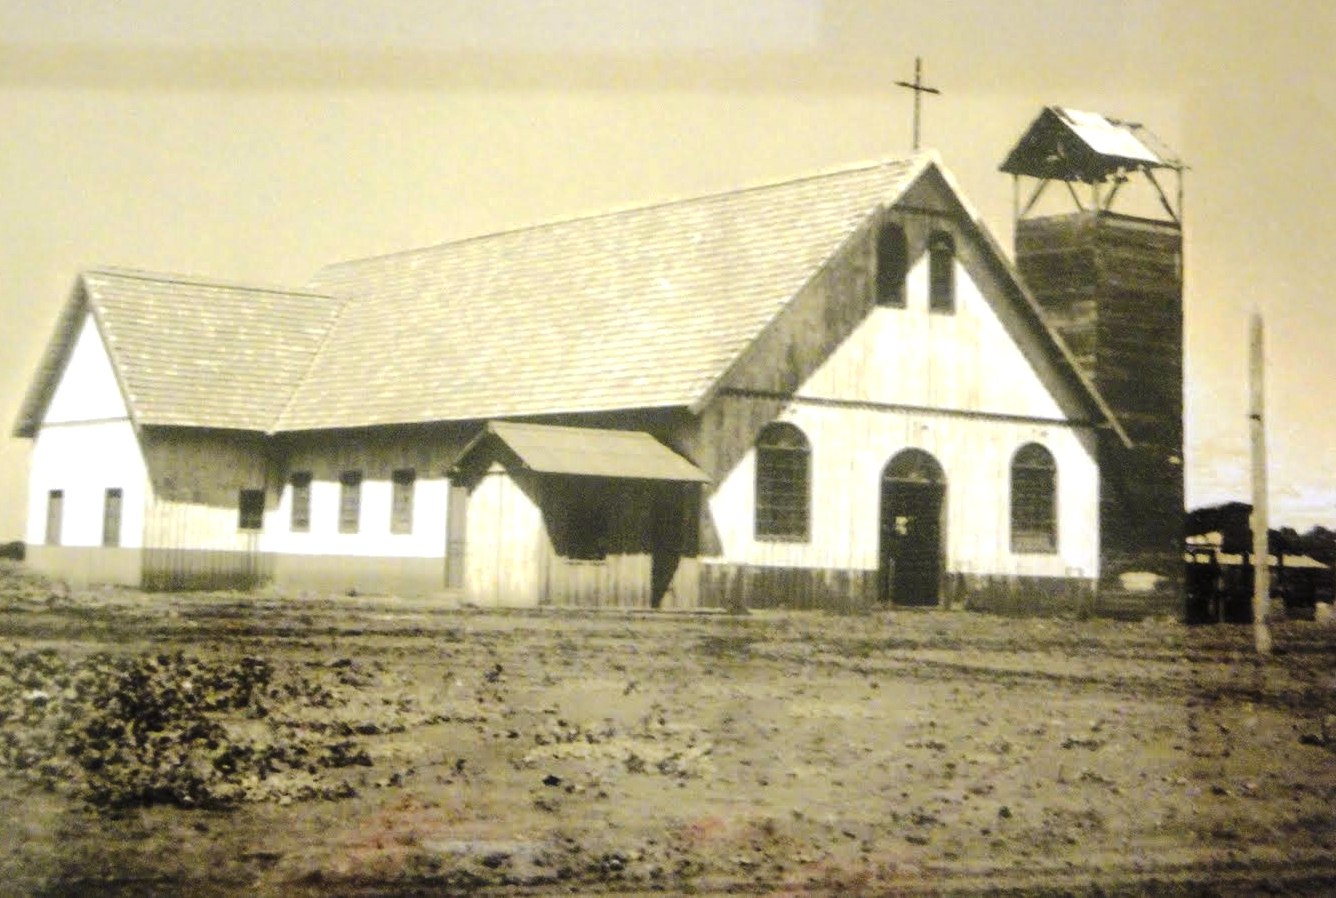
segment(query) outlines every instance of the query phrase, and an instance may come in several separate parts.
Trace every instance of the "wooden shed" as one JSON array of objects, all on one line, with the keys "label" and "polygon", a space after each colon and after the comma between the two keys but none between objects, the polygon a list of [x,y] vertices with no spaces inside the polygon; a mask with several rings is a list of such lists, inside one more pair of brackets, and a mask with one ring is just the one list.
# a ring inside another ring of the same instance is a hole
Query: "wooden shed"
[{"label": "wooden shed", "polygon": [[467,600],[480,605],[577,605],[589,607],[693,607],[696,603],[699,488],[708,479],[698,468],[644,432],[493,421],[465,448],[451,470],[452,481],[466,489],[464,587]]}]

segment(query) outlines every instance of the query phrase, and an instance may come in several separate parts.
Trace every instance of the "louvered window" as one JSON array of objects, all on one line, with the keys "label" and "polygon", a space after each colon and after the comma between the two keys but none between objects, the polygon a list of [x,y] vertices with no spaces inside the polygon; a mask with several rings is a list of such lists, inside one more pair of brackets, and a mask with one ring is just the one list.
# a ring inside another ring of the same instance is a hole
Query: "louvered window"
[{"label": "louvered window", "polygon": [[907,243],[904,230],[897,223],[887,223],[882,228],[878,236],[877,247],[877,303],[884,306],[901,308],[905,306],[905,280],[907,268]]},{"label": "louvered window", "polygon": [[932,234],[929,240],[929,307],[931,311],[945,313],[954,312],[955,306],[954,275],[955,246],[952,237],[945,232],[937,231]]},{"label": "louvered window", "polygon": [[360,520],[360,501],[362,481],[362,471],[344,471],[340,477],[339,533],[358,533]]},{"label": "louvered window", "polygon": [[802,431],[790,424],[776,423],[766,427],[759,436],[756,445],[755,532],[757,537],[787,540],[807,540],[809,533],[809,511],[810,447]]},{"label": "louvered window", "polygon": [[291,487],[291,505],[290,528],[293,532],[308,532],[310,528],[310,509],[312,476],[310,472],[296,472],[291,475],[290,481]]},{"label": "louvered window", "polygon": [[390,529],[393,534],[407,534],[412,532],[414,492],[416,475],[414,469],[402,469],[392,472],[392,504]]},{"label": "louvered window", "polygon": [[102,546],[107,547],[118,547],[121,542],[121,525],[123,498],[121,488],[107,488],[104,495]]},{"label": "louvered window", "polygon": [[1054,553],[1057,549],[1056,465],[1053,456],[1046,448],[1038,444],[1030,443],[1020,448],[1013,458],[1011,469],[1011,537],[1012,551],[1018,553]]},{"label": "louvered window", "polygon": [[51,546],[60,546],[63,520],[63,490],[50,490],[48,494],[47,513],[45,531],[45,544]]}]

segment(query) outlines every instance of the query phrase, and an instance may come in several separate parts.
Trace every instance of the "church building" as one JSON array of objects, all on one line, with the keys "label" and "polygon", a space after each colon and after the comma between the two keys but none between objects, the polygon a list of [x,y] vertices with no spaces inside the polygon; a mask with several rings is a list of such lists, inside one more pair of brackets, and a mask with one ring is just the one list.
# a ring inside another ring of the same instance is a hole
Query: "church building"
[{"label": "church building", "polygon": [[[326,267],[300,292],[122,269],[89,270],[78,276],[14,429],[33,442],[26,541],[31,566],[57,578],[163,589],[276,587],[289,590],[429,595],[486,606],[747,607],[960,606],[1001,611],[1179,613],[1183,604],[1181,207],[1161,191],[1166,215],[1142,218],[1112,211],[1123,183],[1183,169],[1137,126],[1051,106],[1033,124],[1002,167],[1018,179],[1016,264],[1007,258],[936,153],[927,152],[709,196],[548,224]],[[1032,215],[1045,188],[1076,201],[1064,215]],[[1021,182],[1035,183],[1027,209],[1019,204]]]}]

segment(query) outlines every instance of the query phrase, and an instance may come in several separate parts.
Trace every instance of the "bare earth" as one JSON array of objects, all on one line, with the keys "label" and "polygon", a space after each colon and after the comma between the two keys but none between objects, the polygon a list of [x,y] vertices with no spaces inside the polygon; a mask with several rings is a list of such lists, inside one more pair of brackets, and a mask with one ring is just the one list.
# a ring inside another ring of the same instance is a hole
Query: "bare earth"
[{"label": "bare earth", "polygon": [[[832,894],[1330,894],[1336,887],[1336,698],[1336,630],[1297,620],[1275,626],[1277,656],[1258,663],[1247,627],[998,618],[961,612],[703,614],[470,611],[390,599],[209,595],[164,596],[112,590],[75,595],[18,577],[0,569],[0,893],[24,895],[360,895],[665,893]],[[155,756],[198,772],[206,792],[125,799],[105,773],[126,756],[87,735],[116,713],[95,680],[111,670],[148,670],[171,696],[197,695],[211,677],[235,704],[200,712],[214,729],[171,730]],[[210,746],[208,756],[169,754],[190,737]],[[237,693],[240,670],[260,671],[261,686]]]}]

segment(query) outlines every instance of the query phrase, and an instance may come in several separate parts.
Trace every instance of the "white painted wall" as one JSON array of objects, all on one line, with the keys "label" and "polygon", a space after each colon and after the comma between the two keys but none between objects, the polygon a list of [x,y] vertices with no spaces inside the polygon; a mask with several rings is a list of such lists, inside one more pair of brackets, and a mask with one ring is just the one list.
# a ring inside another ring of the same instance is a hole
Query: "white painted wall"
[{"label": "white painted wall", "polygon": [[959,261],[955,263],[956,311],[950,314],[928,312],[928,261],[925,253],[906,277],[906,309],[878,307],[802,386],[797,395],[1063,419],[1064,412],[1003,326],[996,313]]},{"label": "white painted wall", "polygon": [[392,484],[388,478],[376,479],[364,477],[361,488],[360,521],[357,533],[339,533],[339,512],[341,485],[337,479],[313,479],[311,484],[310,529],[306,532],[296,532],[291,529],[293,488],[290,483],[284,484],[276,506],[266,512],[261,549],[278,553],[393,558],[420,557],[444,558],[446,543],[446,511],[449,483],[445,477],[424,477],[420,472],[414,486],[412,532],[399,534],[391,533]]},{"label": "white painted wall", "polygon": [[[360,443],[354,440],[332,438],[329,445],[296,450],[286,459],[286,472],[305,471],[312,473],[309,532],[296,532],[291,527],[293,490],[288,475],[278,488],[276,504],[267,509],[261,546],[264,551],[303,555],[397,558],[444,558],[446,550],[449,482],[444,472],[459,450],[455,444],[410,440],[382,443]],[[411,533],[391,533],[392,472],[397,469],[412,469],[416,472]],[[340,472],[353,469],[363,472],[358,533],[339,533]]]},{"label": "white painted wall", "polygon": [[48,491],[60,489],[64,492],[61,544],[67,546],[101,546],[105,492],[109,487],[122,489],[121,547],[142,547],[149,488],[144,456],[114,374],[112,364],[91,314],[82,322],[70,356],[35,439],[31,456],[26,542],[37,546],[45,543]]},{"label": "white painted wall", "polygon": [[[1098,478],[1092,432],[1069,426],[1060,407],[1009,335],[962,265],[955,267],[956,307],[954,314],[929,313],[927,256],[908,273],[905,309],[877,308],[796,392],[797,397],[778,417],[801,428],[811,444],[811,540],[804,542],[757,540],[754,536],[755,450],[750,450],[710,497],[709,506],[723,549],[718,561],[749,565],[872,570],[878,566],[880,481],[884,467],[897,452],[914,446],[932,454],[944,468],[947,484],[946,569],[951,572],[1038,576],[1097,576],[1099,563]],[[1010,550],[1010,463],[1015,450],[1033,440],[1052,451],[1058,468],[1058,552],[1050,554],[1013,554]],[[978,416],[802,403],[801,397],[953,410]],[[986,415],[1009,415],[1052,420],[1054,424],[1000,420]]]},{"label": "white painted wall", "polygon": [[[880,482],[884,468],[894,455],[908,447],[929,451],[943,467],[947,483],[946,569],[953,572],[1054,576],[1076,575],[1092,577],[1098,572],[1098,473],[1084,436],[1068,428],[918,414],[792,404],[778,417],[801,428],[811,444],[811,539],[805,542],[755,539],[755,452],[750,450],[708,501],[722,547],[721,559],[731,563],[785,567],[875,570],[878,564]],[[1046,446],[1054,455],[1058,470],[1058,552],[1054,554],[1013,554],[1010,550],[1010,463],[1015,450],[1032,440]]]}]

